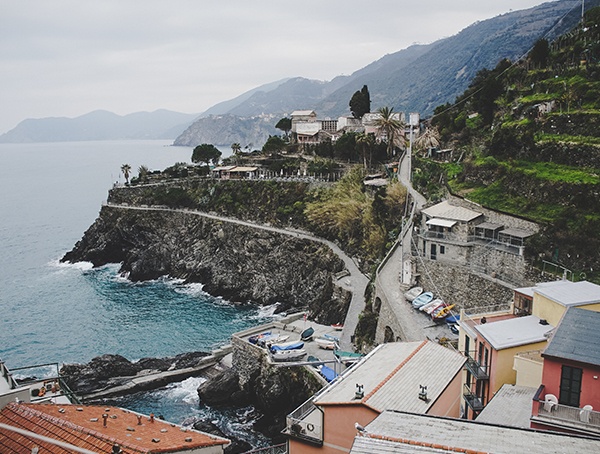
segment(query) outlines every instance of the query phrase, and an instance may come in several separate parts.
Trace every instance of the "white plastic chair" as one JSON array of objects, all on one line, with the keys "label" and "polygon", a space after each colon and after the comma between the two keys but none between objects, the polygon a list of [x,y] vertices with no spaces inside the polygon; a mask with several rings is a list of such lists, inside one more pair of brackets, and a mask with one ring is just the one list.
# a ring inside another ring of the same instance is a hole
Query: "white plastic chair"
[{"label": "white plastic chair", "polygon": [[585,423],[589,423],[591,412],[593,411],[593,407],[590,405],[585,405],[581,410],[579,413],[579,417],[580,421]]},{"label": "white plastic chair", "polygon": [[547,394],[545,395],[544,406],[544,410],[548,412],[550,412],[555,408],[558,406],[558,400],[556,396],[552,394]]}]

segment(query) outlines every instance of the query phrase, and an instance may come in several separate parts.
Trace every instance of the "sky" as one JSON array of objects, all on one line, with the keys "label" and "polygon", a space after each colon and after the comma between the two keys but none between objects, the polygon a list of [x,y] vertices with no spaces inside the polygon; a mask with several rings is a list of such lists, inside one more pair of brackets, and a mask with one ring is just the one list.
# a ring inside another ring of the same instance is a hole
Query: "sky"
[{"label": "sky", "polygon": [[217,103],[230,99],[258,86],[285,78],[299,76],[328,81],[338,75],[348,75],[387,54],[393,53],[416,43],[429,43],[455,34],[473,23],[515,10],[525,9],[545,2],[538,0],[372,0],[303,0],[299,2],[270,0],[0,0],[0,135],[27,118],[76,117],[101,108],[122,115],[135,112],[164,109],[188,113],[200,113]]}]

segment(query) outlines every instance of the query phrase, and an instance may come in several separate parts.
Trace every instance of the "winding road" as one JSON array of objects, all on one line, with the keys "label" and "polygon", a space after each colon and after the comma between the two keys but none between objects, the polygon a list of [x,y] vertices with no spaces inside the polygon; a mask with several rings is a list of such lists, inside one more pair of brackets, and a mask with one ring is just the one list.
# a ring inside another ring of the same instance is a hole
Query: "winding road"
[{"label": "winding road", "polygon": [[177,212],[193,215],[224,222],[245,226],[318,242],[325,244],[337,255],[343,260],[348,274],[338,278],[336,284],[352,293],[352,297],[340,339],[340,349],[352,351],[352,336],[357,326],[360,313],[365,309],[365,291],[370,279],[362,273],[352,258],[345,254],[335,243],[299,229],[285,228],[280,228],[212,214],[200,211],[187,209],[177,209],[165,207],[147,206],[136,206],[108,203],[104,206],[121,209],[145,211],[154,211]]}]

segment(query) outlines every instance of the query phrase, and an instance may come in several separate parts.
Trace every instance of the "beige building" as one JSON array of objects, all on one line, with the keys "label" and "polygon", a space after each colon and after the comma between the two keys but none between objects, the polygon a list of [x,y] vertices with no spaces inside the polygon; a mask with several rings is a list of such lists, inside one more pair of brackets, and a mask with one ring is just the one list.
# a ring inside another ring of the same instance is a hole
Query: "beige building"
[{"label": "beige building", "polygon": [[455,351],[430,341],[419,342],[391,343],[380,345],[360,362],[346,371],[330,385],[289,415],[284,433],[289,436],[289,453],[326,453],[349,452],[356,432],[355,425],[365,426],[387,409],[443,416],[459,416],[461,371],[466,359]]}]

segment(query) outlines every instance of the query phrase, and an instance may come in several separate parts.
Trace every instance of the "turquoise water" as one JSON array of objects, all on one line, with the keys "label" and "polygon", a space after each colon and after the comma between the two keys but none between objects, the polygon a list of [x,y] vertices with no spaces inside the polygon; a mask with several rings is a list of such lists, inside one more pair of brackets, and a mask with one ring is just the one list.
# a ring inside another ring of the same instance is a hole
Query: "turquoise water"
[{"label": "turquoise water", "polygon": [[[270,308],[240,307],[206,294],[200,284],[188,285],[167,278],[145,283],[132,283],[118,275],[118,264],[94,269],[88,263],[60,264],[59,260],[80,238],[96,217],[110,187],[120,179],[120,166],[129,163],[135,176],[140,165],[145,165],[151,169],[162,169],[177,162],[190,162],[192,149],[187,147],[169,147],[166,141],[115,141],[32,144],[0,144],[0,357],[10,368],[52,362],[85,362],[103,353],[118,353],[133,361],[143,357],[162,357],[190,351],[205,351],[228,342],[231,333],[269,320]],[[217,417],[212,410],[199,406],[194,379],[162,390],[129,397],[121,402],[134,410],[163,414],[169,420],[179,423],[201,415],[219,420],[224,424],[236,424],[222,414]]]}]

